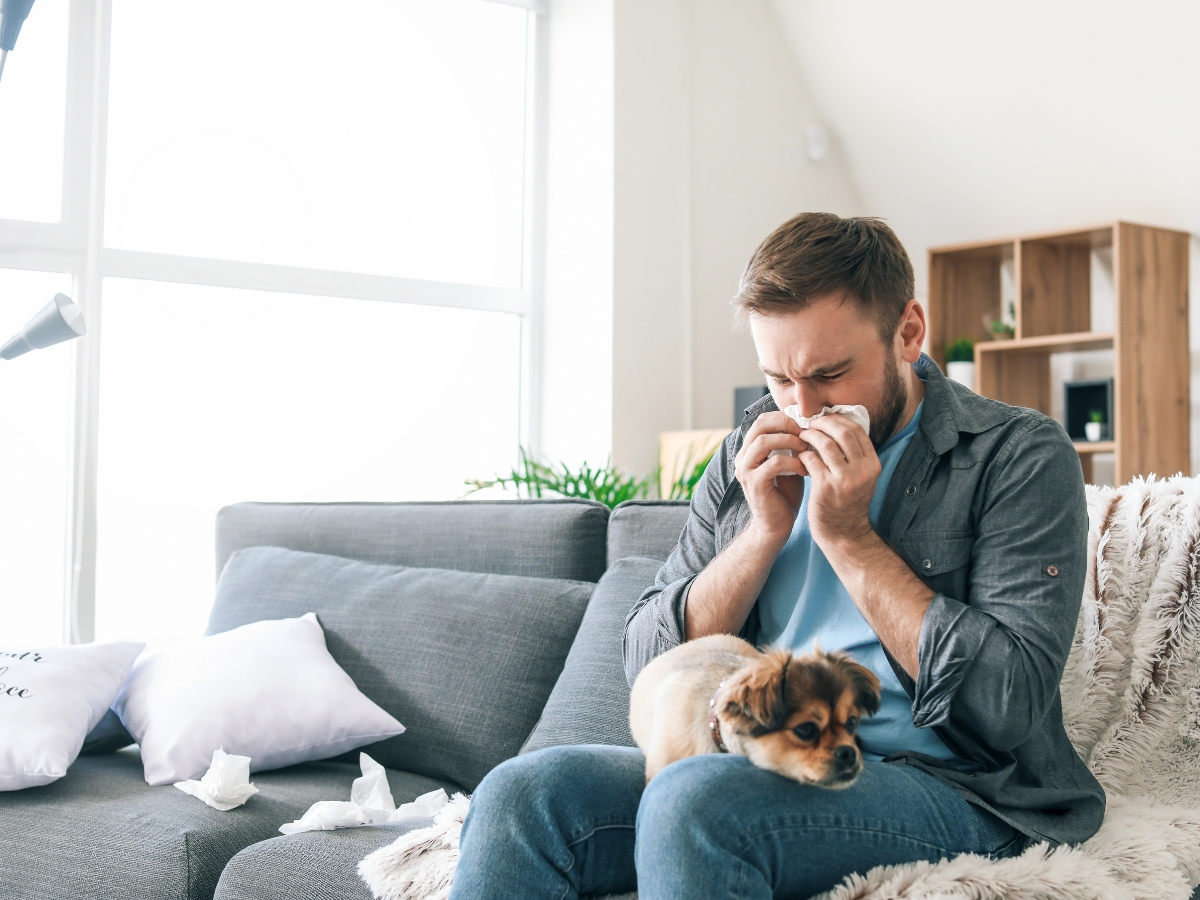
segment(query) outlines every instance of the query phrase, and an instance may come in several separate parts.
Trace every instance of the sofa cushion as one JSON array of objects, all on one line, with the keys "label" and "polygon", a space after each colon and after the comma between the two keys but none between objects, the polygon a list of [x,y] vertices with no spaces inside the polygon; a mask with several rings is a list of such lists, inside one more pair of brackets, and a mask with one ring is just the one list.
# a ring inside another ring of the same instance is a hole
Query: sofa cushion
[{"label": "sofa cushion", "polygon": [[623,633],[626,617],[641,593],[653,583],[661,564],[659,560],[633,557],[619,560],[607,571],[596,587],[563,669],[536,727],[522,748],[523,753],[555,745],[588,744],[634,745],[628,722],[630,693],[622,660]]},{"label": "sofa cushion", "polygon": [[655,500],[636,500],[622,503],[614,509],[609,522],[607,541],[607,562],[610,567],[618,560],[627,557],[646,557],[665,561],[677,543],[689,513],[690,505],[687,501]]},{"label": "sofa cushion", "polygon": [[[357,765],[333,762],[308,763],[255,775],[252,780],[259,790],[244,806],[222,813],[171,786],[149,787],[142,778],[142,763],[135,748],[100,756],[82,757],[71,766],[65,777],[51,784],[8,794],[0,805],[0,895],[8,900],[59,898],[94,900],[133,897],[143,900],[205,900],[212,897],[223,867],[236,853],[249,845],[278,835],[278,826],[300,817],[317,800],[348,799],[351,783],[360,773]],[[397,804],[439,787],[452,791],[455,785],[407,773],[388,771],[389,782]]]},{"label": "sofa cushion", "polygon": [[371,852],[393,842],[403,833],[432,824],[432,818],[330,831],[310,832],[278,837],[249,846],[233,857],[222,873],[215,896],[219,900],[372,900],[371,891],[357,874],[357,864]]},{"label": "sofa cushion", "polygon": [[596,582],[605,569],[605,539],[609,510],[599,503],[579,500],[517,500],[492,502],[474,501],[427,503],[240,503],[220,510],[216,526],[216,563],[218,577],[229,556],[236,550],[257,546],[277,546],[377,563]]},{"label": "sofa cushion", "polygon": [[281,548],[265,547],[236,551],[230,558],[220,578],[207,633],[214,634],[255,621],[316,613],[324,628],[328,650],[364,694],[406,725],[405,733],[365,748],[380,764],[458,783],[471,790],[494,765],[516,754],[532,729],[562,669],[594,585],[583,582],[380,565]]}]

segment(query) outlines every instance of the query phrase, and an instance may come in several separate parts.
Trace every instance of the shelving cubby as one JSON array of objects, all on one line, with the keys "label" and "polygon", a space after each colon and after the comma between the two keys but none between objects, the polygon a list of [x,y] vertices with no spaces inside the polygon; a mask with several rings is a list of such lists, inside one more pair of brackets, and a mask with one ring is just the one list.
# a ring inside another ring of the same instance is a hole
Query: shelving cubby
[{"label": "shelving cubby", "polygon": [[[1007,403],[1053,413],[1051,355],[1094,350],[1112,350],[1113,412],[1110,441],[1076,443],[1086,480],[1091,481],[1095,454],[1114,453],[1114,483],[1121,484],[1137,475],[1190,472],[1188,313],[1188,233],[1118,221],[1096,227],[930,249],[928,312],[932,356],[945,368],[944,347],[959,336],[975,340],[975,391]],[[1111,322],[1093,322],[1097,306],[1092,286],[1097,259],[1111,261]],[[1014,303],[1015,335],[1010,339],[992,339],[983,321],[989,316],[999,317],[1008,301]]]}]

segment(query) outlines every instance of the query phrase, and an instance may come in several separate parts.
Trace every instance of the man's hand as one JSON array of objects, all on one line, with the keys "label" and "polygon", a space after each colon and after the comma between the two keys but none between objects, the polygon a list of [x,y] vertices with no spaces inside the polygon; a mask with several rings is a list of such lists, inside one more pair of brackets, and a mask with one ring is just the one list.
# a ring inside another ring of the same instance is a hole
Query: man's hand
[{"label": "man's hand", "polygon": [[809,474],[799,458],[782,454],[770,457],[773,450],[789,450],[796,454],[809,450],[809,445],[799,438],[800,429],[796,422],[782,412],[768,412],[759,416],[752,425],[735,459],[735,476],[742,487],[752,514],[749,527],[763,544],[776,546],[776,552],[783,547],[791,533],[800,507],[803,493],[803,475]]},{"label": "man's hand", "polygon": [[735,459],[735,476],[741,485],[751,511],[751,521],[744,531],[697,575],[688,593],[685,614],[685,638],[689,640],[715,633],[738,634],[763,587],[778,554],[790,536],[802,501],[804,467],[798,458],[786,455],[770,456],[772,450],[789,450],[798,453],[809,448],[798,436],[800,431],[796,422],[780,412],[769,412],[759,416],[749,430]]},{"label": "man's hand", "polygon": [[811,495],[808,502],[809,527],[815,541],[827,555],[835,550],[836,544],[861,542],[874,535],[869,520],[869,508],[881,471],[881,464],[868,435],[858,424],[841,415],[827,415],[813,420],[803,436],[809,446],[798,456],[811,478]]},{"label": "man's hand", "polygon": [[869,507],[882,467],[867,434],[856,424],[836,414],[814,420],[804,435],[811,448],[799,456],[812,477],[808,511],[810,532],[864,617],[885,646],[913,679],[917,677],[919,665],[918,652],[921,624],[933,594],[870,526]]}]

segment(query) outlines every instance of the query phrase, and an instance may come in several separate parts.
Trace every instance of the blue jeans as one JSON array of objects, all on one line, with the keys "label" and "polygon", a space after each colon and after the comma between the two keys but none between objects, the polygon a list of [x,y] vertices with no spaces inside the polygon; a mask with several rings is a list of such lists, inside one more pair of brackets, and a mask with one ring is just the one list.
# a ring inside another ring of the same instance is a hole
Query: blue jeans
[{"label": "blue jeans", "polygon": [[741,756],[712,754],[684,759],[665,768],[648,787],[644,785],[644,757],[637,749],[595,746],[549,748],[504,762],[478,785],[461,833],[461,857],[449,900],[546,900],[638,890],[640,899],[809,897],[835,886],[847,875],[881,865],[948,858],[966,852],[1004,856],[1019,852],[1025,841],[1013,828],[963,800],[955,791],[933,777],[904,765],[866,762],[859,780],[848,789],[830,790],[803,785],[755,767]]}]

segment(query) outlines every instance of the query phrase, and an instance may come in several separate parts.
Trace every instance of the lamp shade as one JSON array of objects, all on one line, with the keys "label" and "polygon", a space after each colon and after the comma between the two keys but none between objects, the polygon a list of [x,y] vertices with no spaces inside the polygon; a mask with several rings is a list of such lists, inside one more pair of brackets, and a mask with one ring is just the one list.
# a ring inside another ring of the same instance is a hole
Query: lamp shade
[{"label": "lamp shade", "polygon": [[66,295],[59,293],[28,321],[24,328],[0,347],[0,359],[11,359],[35,349],[41,349],[83,335],[86,329],[80,308]]}]

